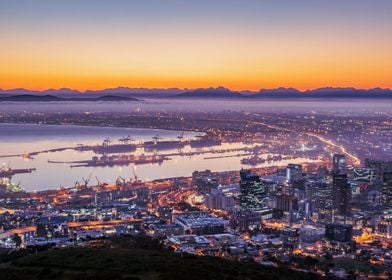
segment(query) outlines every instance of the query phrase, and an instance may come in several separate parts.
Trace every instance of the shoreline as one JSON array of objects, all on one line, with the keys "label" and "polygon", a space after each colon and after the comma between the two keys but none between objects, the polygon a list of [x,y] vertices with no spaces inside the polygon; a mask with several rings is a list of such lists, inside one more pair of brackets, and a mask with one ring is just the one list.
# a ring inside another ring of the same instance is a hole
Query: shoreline
[{"label": "shoreline", "polygon": [[[45,189],[28,191],[24,191],[18,194],[24,194],[28,195],[35,194],[44,194],[47,192],[56,192],[61,190],[62,189],[70,190],[75,189],[75,187],[71,187],[61,186],[62,188],[58,187],[54,188],[49,188],[49,187]],[[146,180],[140,181],[140,184],[144,184],[159,181],[175,180],[178,179],[183,178],[187,179],[192,178],[192,175],[181,175],[183,176],[179,176],[160,178],[150,180]],[[258,166],[246,167],[249,169],[256,172],[256,173],[261,170],[276,169],[278,169],[285,166],[285,165],[274,164],[269,166],[259,167]],[[235,173],[239,173],[241,169],[233,169],[229,170],[217,171],[211,170],[212,173],[220,174]],[[304,163],[313,164],[321,164],[324,162],[322,161],[306,161],[304,162],[299,163],[302,164],[306,164]],[[95,185],[92,185],[88,188],[95,187]],[[201,171],[199,170],[194,170],[197,171]]]}]

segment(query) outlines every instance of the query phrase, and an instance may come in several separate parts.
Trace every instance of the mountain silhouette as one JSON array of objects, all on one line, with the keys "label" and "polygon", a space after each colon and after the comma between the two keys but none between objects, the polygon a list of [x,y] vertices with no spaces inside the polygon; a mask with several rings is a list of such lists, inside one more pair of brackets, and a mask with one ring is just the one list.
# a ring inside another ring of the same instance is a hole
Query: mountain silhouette
[{"label": "mountain silhouette", "polygon": [[202,88],[185,92],[178,95],[175,97],[186,98],[242,98],[246,97],[238,92],[232,91],[226,88],[222,87],[218,87],[216,88],[210,88],[204,89]]},{"label": "mountain silhouette", "polygon": [[[302,91],[294,88],[289,88],[281,87],[273,89],[261,89],[255,92],[247,90],[239,91],[234,91],[224,87],[216,87],[192,89],[166,88],[140,88],[118,87],[99,90],[92,90],[80,91],[68,88],[54,89],[49,89],[41,91],[20,88],[4,90],[0,89],[0,99],[5,102],[7,98],[11,101],[28,101],[32,100],[36,101],[61,101],[62,98],[69,101],[73,99],[90,101],[94,99],[109,100],[115,101],[124,98],[199,98],[252,98],[263,99],[261,98],[275,99],[290,98],[288,99],[315,98],[315,99],[322,98],[342,98],[346,99],[357,98],[392,98],[392,90],[380,88],[364,89],[358,89],[351,87],[339,88],[341,87],[327,87]],[[42,97],[40,99],[33,97]],[[61,99],[57,100],[54,97]]]}]

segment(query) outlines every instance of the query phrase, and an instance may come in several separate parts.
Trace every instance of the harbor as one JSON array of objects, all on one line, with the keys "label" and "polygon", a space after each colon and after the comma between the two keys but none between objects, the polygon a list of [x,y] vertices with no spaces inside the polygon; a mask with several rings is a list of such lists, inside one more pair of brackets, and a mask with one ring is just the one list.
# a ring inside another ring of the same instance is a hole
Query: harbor
[{"label": "harbor", "polygon": [[[170,177],[189,176],[197,167],[216,171],[231,170],[237,170],[244,166],[253,166],[254,162],[241,162],[242,159],[256,156],[261,159],[270,159],[262,162],[257,162],[257,167],[283,166],[289,163],[313,162],[308,156],[299,154],[297,158],[286,157],[296,151],[274,150],[270,144],[264,144],[258,135],[252,136],[242,139],[230,134],[226,135],[212,130],[200,130],[195,132],[172,130],[96,127],[40,125],[7,124],[3,126],[8,130],[8,134],[3,134],[4,143],[1,155],[4,159],[3,164],[10,162],[14,168],[27,170],[32,172],[12,174],[12,182],[19,183],[23,189],[30,191],[60,188],[72,185],[90,173],[104,181],[113,183],[116,178],[130,178],[133,174],[133,167],[137,168],[138,177],[142,180],[147,181]],[[28,131],[35,132],[34,137],[30,142],[18,143],[18,134],[26,135]],[[7,154],[13,157],[5,158]]]}]

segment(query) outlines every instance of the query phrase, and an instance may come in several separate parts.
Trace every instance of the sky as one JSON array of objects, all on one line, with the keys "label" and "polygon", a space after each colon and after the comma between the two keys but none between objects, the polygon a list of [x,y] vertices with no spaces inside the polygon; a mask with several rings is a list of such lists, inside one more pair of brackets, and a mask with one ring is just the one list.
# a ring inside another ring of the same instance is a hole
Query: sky
[{"label": "sky", "polygon": [[392,87],[392,1],[388,0],[167,0],[29,0],[0,0],[0,88],[7,89],[21,87],[40,90],[49,88],[100,89],[120,86],[160,88],[176,87],[187,88],[222,86],[237,90],[283,87],[295,87],[301,89],[308,89],[328,86],[341,87],[351,86],[361,88]]}]

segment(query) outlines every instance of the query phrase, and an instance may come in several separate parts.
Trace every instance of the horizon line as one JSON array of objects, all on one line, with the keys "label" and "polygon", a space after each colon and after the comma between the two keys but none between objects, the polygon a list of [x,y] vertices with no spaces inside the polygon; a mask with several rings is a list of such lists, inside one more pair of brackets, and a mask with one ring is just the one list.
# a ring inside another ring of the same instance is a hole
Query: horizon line
[{"label": "horizon line", "polygon": [[304,92],[316,90],[321,89],[343,89],[366,90],[372,90],[377,89],[388,90],[392,90],[392,87],[383,87],[377,86],[364,88],[360,87],[350,86],[324,86],[311,88],[301,89],[294,87],[284,87],[284,86],[265,88],[261,88],[253,90],[251,89],[243,89],[235,90],[229,87],[221,86],[194,87],[187,88],[187,87],[182,88],[178,87],[149,87],[137,86],[133,87],[129,86],[117,86],[113,87],[108,87],[96,89],[78,89],[70,87],[62,87],[41,89],[37,89],[21,87],[4,88],[0,87],[0,91],[6,91],[21,90],[43,92],[47,91],[51,91],[67,90],[76,91],[82,94],[91,91],[100,91],[114,89],[118,89],[143,90],[170,90],[189,91],[201,89],[226,89],[233,92],[259,92],[265,90],[271,90],[284,89],[288,90],[292,89],[297,90],[300,92]]}]

